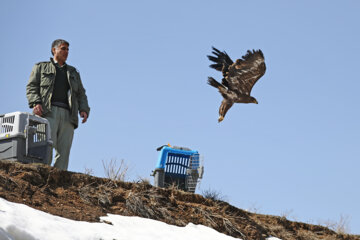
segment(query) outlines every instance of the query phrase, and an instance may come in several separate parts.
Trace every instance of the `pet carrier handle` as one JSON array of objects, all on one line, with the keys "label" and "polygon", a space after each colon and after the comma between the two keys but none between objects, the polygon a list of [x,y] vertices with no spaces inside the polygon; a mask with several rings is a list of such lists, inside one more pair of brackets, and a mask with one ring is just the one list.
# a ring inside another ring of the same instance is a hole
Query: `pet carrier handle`
[{"label": "pet carrier handle", "polygon": [[164,147],[172,147],[169,143],[165,145],[163,145],[161,146],[156,149],[158,151],[162,150]]}]

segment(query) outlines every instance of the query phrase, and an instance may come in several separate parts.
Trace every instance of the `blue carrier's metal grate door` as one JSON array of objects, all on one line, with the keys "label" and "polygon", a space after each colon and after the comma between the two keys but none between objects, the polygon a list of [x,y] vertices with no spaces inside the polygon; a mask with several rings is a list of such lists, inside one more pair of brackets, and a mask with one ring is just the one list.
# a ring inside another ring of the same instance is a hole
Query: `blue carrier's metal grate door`
[{"label": "blue carrier's metal grate door", "polygon": [[168,153],[167,160],[165,164],[165,184],[164,182],[165,187],[171,186],[172,185],[176,186],[180,189],[187,190],[185,189],[186,185],[186,178],[187,170],[189,166],[190,157],[191,156],[187,155]]}]

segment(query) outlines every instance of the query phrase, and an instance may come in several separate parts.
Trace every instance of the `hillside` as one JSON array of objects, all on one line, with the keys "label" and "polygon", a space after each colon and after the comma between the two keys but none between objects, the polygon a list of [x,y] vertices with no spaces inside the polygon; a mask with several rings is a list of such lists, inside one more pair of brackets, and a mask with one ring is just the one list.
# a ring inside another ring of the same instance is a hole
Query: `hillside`
[{"label": "hillside", "polygon": [[190,222],[211,227],[218,231],[237,238],[248,239],[263,239],[272,236],[285,240],[300,239],[308,240],[317,239],[335,239],[360,240],[360,236],[339,234],[322,226],[290,221],[283,217],[257,214],[248,212],[237,208],[225,202],[208,200],[202,196],[172,189],[166,189],[156,188],[145,182],[135,183],[114,181],[104,178],[99,178],[85,174],[63,171],[40,164],[24,164],[7,161],[0,161],[0,197],[13,202],[25,204],[36,209],[56,215],[75,220],[94,222],[100,221],[100,216],[104,216],[108,213],[130,216],[137,216],[154,219],[178,226],[185,226]]}]

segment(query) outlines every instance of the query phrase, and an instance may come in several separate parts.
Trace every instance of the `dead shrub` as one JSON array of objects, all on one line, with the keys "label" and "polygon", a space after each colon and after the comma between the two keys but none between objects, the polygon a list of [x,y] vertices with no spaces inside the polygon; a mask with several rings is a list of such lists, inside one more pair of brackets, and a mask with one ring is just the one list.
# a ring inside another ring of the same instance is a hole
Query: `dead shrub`
[{"label": "dead shrub", "polygon": [[102,162],[105,174],[106,177],[114,181],[125,181],[126,177],[127,179],[127,175],[129,168],[129,167],[122,158],[119,164],[118,161],[115,159],[111,159],[110,161],[106,161],[102,160]]},{"label": "dead shrub", "polygon": [[203,194],[204,198],[210,199],[214,201],[225,201],[226,198],[218,191],[216,190],[209,189],[207,190],[202,191],[202,196]]},{"label": "dead shrub", "polygon": [[84,168],[84,174],[88,175],[93,176],[94,172],[93,169],[85,167]]},{"label": "dead shrub", "polygon": [[339,234],[346,234],[350,232],[349,224],[350,218],[349,216],[345,216],[342,214],[341,214],[338,222],[330,220],[325,221],[321,223],[320,221],[320,225],[322,225],[338,233]]}]

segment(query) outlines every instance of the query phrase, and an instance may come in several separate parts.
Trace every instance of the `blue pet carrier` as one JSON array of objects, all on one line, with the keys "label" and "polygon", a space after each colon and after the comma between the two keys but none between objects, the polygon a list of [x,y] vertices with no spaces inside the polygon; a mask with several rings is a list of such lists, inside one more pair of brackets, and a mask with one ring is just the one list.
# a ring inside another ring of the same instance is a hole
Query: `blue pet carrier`
[{"label": "blue pet carrier", "polygon": [[160,152],[157,164],[152,176],[154,176],[154,185],[157,187],[165,187],[174,186],[182,190],[191,192],[195,192],[196,187],[198,183],[202,177],[203,173],[203,167],[200,162],[200,154],[196,151],[191,150],[187,148],[165,145],[157,149]]}]

